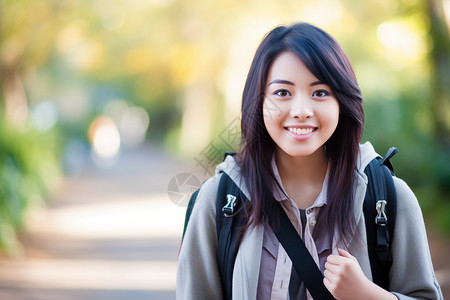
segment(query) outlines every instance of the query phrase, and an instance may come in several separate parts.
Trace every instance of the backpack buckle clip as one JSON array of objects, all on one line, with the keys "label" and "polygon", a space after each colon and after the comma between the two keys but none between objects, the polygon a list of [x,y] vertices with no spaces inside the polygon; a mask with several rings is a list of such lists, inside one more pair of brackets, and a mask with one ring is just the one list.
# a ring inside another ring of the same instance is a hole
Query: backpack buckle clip
[{"label": "backpack buckle clip", "polygon": [[378,202],[377,200],[376,207],[377,213],[378,213],[375,219],[375,223],[378,225],[385,226],[387,223],[387,217],[385,211],[385,207],[387,203],[385,200],[379,200]]},{"label": "backpack buckle clip", "polygon": [[226,196],[227,200],[227,204],[222,208],[222,211],[226,217],[232,216],[234,212],[234,208],[236,205],[236,196],[230,195],[232,194],[227,194]]}]

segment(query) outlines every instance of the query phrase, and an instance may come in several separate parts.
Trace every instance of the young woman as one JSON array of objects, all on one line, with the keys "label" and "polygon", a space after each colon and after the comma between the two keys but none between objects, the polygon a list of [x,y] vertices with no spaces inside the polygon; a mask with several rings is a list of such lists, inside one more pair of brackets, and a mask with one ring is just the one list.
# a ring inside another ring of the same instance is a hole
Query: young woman
[{"label": "young woman", "polygon": [[[234,266],[232,285],[233,299],[312,299],[294,268],[291,260],[273,232],[270,225],[278,216],[280,204],[301,237],[306,247],[324,276],[323,284],[336,299],[443,299],[442,294],[434,274],[421,210],[413,193],[401,179],[394,177],[397,194],[397,206],[396,223],[391,250],[393,261],[389,277],[389,292],[373,283],[365,235],[365,223],[362,208],[367,185],[367,177],[362,170],[377,155],[370,143],[360,144],[364,120],[361,92],[348,57],[337,42],[327,33],[307,23],[299,23],[288,27],[277,27],[264,38],[256,52],[244,88],[242,106],[242,149],[235,157],[227,157],[225,162],[217,167],[217,172],[226,172],[250,200],[247,206],[246,222]],[[223,292],[216,256],[218,243],[215,222],[215,206],[220,173],[202,185],[180,250],[177,278],[177,299],[222,299]]]}]

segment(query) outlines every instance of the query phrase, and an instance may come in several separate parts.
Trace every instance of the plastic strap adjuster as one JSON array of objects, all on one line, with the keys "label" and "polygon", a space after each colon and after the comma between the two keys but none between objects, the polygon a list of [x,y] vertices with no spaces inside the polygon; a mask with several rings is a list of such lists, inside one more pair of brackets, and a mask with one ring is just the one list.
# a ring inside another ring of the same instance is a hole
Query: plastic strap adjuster
[{"label": "plastic strap adjuster", "polygon": [[377,213],[378,213],[375,219],[375,222],[377,225],[386,226],[387,222],[387,217],[385,211],[385,207],[387,203],[385,200],[379,200],[378,202],[377,200],[376,207]]},{"label": "plastic strap adjuster", "polygon": [[226,199],[227,197],[227,204],[222,208],[222,212],[223,212],[225,216],[229,216],[233,215],[234,211],[234,207],[236,206],[236,196],[230,195],[232,194],[227,194]]}]

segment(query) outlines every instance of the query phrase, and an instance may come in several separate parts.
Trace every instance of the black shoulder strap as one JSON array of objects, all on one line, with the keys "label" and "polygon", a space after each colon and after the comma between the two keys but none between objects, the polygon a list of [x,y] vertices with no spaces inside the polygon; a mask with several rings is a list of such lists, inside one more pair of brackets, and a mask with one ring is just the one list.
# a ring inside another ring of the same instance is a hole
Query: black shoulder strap
[{"label": "black shoulder strap", "polygon": [[184,238],[184,237],[189,220],[196,201],[196,199],[200,190],[201,189],[198,189],[191,195],[186,211],[185,219],[182,237],[182,241]]},{"label": "black shoulder strap", "polygon": [[[197,189],[190,197],[186,211],[185,218],[184,226],[183,230],[182,239],[183,240],[190,217],[200,190],[201,189]],[[234,152],[226,152],[224,155],[224,160],[228,155],[233,156],[237,153]],[[225,195],[226,190],[219,191],[220,196],[221,195]],[[221,203],[223,199],[218,197],[217,201]],[[226,189],[226,185],[222,185],[219,186],[223,186],[222,189]],[[226,183],[224,182],[220,181],[222,182],[220,183]]]},{"label": "black shoulder strap", "polygon": [[232,278],[235,260],[239,246],[240,235],[239,230],[245,223],[243,206],[248,200],[243,194],[235,183],[226,173],[222,173],[219,184],[216,203],[216,223],[218,240],[217,259],[222,282],[222,286],[225,299],[232,299]]},{"label": "black shoulder strap", "polygon": [[390,251],[391,241],[393,240],[397,202],[395,186],[393,180],[393,167],[389,159],[399,151],[393,146],[387,153],[384,159],[379,157],[372,160],[364,171],[368,177],[368,184],[363,207],[365,219],[369,259],[370,258],[373,280],[376,284],[388,290],[389,288],[389,273],[392,263],[392,259]]},{"label": "black shoulder strap", "polygon": [[[216,200],[216,226],[218,241],[217,260],[221,277],[224,299],[231,299],[232,295],[232,279],[234,264],[238,249],[239,237],[239,230],[245,223],[243,206],[248,200],[243,194],[235,183],[224,171],[220,177]],[[187,207],[184,226],[182,240],[184,237],[187,226],[199,192],[197,189],[191,196]],[[224,157],[236,154],[233,152],[227,152]]]},{"label": "black shoulder strap", "polygon": [[[239,238],[238,231],[240,227],[244,225],[242,205],[248,200],[242,193],[238,187],[226,173],[221,174],[218,188],[216,202],[216,226],[218,239],[217,260],[221,277],[224,299],[231,299],[232,295],[232,277],[235,259],[237,254]],[[198,195],[199,190],[196,190],[191,196],[187,207],[182,240],[185,234],[188,223]]]},{"label": "black shoulder strap", "polygon": [[272,227],[273,230],[279,241],[288,254],[293,263],[294,267],[310,293],[314,299],[335,299],[328,290],[323,283],[323,276],[311,255],[304,244],[304,243],[295,229],[280,204],[279,206],[280,223],[276,228]]}]

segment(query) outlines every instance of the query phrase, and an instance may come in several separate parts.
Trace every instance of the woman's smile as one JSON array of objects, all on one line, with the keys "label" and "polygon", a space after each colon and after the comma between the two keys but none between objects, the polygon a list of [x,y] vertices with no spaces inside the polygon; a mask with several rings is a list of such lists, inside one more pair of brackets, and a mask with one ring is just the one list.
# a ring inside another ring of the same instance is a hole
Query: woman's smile
[{"label": "woman's smile", "polygon": [[317,128],[315,127],[286,127],[287,133],[295,139],[299,141],[307,140],[308,139],[316,132]]}]

